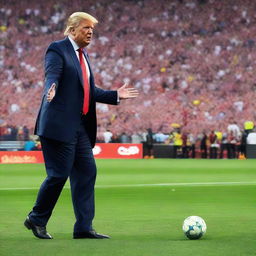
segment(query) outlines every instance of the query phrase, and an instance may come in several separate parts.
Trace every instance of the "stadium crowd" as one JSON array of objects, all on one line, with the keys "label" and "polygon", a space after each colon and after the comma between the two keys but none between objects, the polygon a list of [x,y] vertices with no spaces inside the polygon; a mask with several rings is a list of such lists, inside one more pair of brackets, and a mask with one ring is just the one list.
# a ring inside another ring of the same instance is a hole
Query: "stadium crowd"
[{"label": "stadium crowd", "polygon": [[4,1],[0,9],[0,37],[1,41],[0,52],[0,91],[0,123],[2,136],[8,135],[12,129],[23,132],[24,128],[32,133],[41,97],[44,80],[43,67],[43,59],[46,48],[51,41],[63,38],[64,21],[72,12],[82,10],[90,13],[99,19],[99,24],[96,29],[93,42],[88,49],[97,85],[105,89],[116,89],[124,82],[128,82],[140,90],[140,96],[131,102],[122,102],[120,108],[101,104],[97,104],[98,120],[98,141],[104,141],[105,130],[111,130],[114,138],[121,138],[125,134],[130,138],[144,133],[147,128],[151,128],[154,133],[170,134],[173,128],[178,125],[183,133],[190,134],[197,138],[211,131],[226,133],[230,120],[234,117],[240,130],[247,120],[256,121],[256,84],[255,80],[256,60],[256,12],[256,2],[248,0],[228,0],[224,1],[212,0],[139,0],[125,0],[73,1],[63,0],[59,1],[49,0],[44,2],[27,0],[21,1]]}]

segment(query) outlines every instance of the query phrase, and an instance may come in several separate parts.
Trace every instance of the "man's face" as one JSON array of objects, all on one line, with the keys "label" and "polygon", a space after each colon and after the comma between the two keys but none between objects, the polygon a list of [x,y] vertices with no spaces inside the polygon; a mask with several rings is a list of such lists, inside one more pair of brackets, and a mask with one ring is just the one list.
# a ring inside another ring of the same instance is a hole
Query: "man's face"
[{"label": "man's face", "polygon": [[91,41],[93,33],[94,27],[94,26],[93,22],[86,20],[82,20],[84,21],[81,21],[78,27],[74,28],[71,32],[73,39],[77,44],[80,47],[85,47],[89,45]]}]

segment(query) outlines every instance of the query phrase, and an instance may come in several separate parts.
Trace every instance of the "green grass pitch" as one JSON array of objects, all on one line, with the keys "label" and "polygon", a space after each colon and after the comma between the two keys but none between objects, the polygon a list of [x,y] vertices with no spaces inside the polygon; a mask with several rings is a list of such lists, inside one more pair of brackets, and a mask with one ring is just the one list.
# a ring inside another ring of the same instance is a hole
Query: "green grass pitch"
[{"label": "green grass pitch", "polygon": [[[44,165],[38,164],[28,164],[0,165],[0,256],[20,255],[31,256],[45,256],[49,255],[74,256],[84,255],[97,256],[178,256],[196,255],[201,256],[245,256],[256,255],[256,160],[182,160],[178,159],[130,160],[97,160],[98,172],[96,191],[96,214],[94,224],[96,231],[111,235],[111,240],[72,240],[72,233],[74,218],[68,181],[62,193],[47,227],[54,240],[43,240],[37,239],[22,225],[28,212],[32,207],[39,187],[45,176]],[[202,239],[193,241],[186,238],[182,231],[183,220],[190,215],[199,215],[205,219],[207,226],[207,233]]]}]

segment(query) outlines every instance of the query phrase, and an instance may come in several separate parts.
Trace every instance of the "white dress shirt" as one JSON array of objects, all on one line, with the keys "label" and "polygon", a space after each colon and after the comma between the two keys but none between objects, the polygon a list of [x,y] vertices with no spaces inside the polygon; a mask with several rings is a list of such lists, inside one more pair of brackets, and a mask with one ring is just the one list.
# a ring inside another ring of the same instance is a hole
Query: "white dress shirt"
[{"label": "white dress shirt", "polygon": [[[72,38],[68,36],[68,38],[70,41],[73,47],[78,59],[78,60],[80,64],[79,55],[78,49],[80,48]],[[83,54],[84,61],[86,68],[87,75],[88,79],[88,84],[90,84],[90,72],[89,68],[88,63],[84,55]]]}]

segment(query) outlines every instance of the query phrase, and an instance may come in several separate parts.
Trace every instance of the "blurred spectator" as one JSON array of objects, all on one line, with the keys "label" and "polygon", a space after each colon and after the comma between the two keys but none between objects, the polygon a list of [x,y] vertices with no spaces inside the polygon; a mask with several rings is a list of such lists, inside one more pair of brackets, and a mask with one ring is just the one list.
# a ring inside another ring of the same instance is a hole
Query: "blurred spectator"
[{"label": "blurred spectator", "polygon": [[246,147],[247,141],[248,131],[244,130],[242,133],[240,143],[240,154],[246,157]]},{"label": "blurred spectator", "polygon": [[23,127],[23,129],[24,141],[30,140],[29,139],[29,130],[26,125]]},{"label": "blurred spectator", "polygon": [[248,134],[247,139],[247,144],[252,144],[256,145],[256,130],[254,127],[253,131]]},{"label": "blurred spectator", "polygon": [[130,137],[125,133],[127,132],[123,132],[120,136],[120,140],[119,138],[120,142],[121,143],[130,143],[131,142]]},{"label": "blurred spectator", "polygon": [[183,132],[181,137],[182,141],[182,158],[188,158],[188,137],[186,132]]},{"label": "blurred spectator", "polygon": [[153,144],[154,142],[152,129],[150,128],[148,128],[147,131],[145,144],[145,148],[144,146],[146,152],[145,153],[145,158],[152,158],[154,157],[153,150]]},{"label": "blurred spectator", "polygon": [[232,130],[228,133],[227,140],[227,144],[228,158],[231,159],[236,158],[236,153],[237,153],[236,149],[236,145],[238,141],[238,136],[236,135],[237,133]]},{"label": "blurred spectator", "polygon": [[160,129],[154,136],[155,142],[158,143],[163,143],[168,139],[169,135],[165,135]]},{"label": "blurred spectator", "polygon": [[196,141],[195,136],[191,133],[189,133],[188,136],[188,149],[190,153],[190,157],[193,158],[197,157],[196,156]]},{"label": "blurred spectator", "polygon": [[103,133],[104,138],[104,142],[107,143],[111,142],[113,134],[109,131],[111,130],[108,130]]},{"label": "blurred spectator", "polygon": [[[1,19],[0,30],[0,67],[4,69],[0,74],[1,103],[0,118],[7,125],[1,139],[16,139],[16,128],[25,126],[32,132],[41,98],[44,81],[43,62],[37,60],[42,58],[49,42],[63,38],[64,21],[68,15],[76,10],[90,7],[89,12],[105,21],[103,26],[95,29],[95,40],[88,50],[95,73],[95,83],[105,89],[116,88],[125,81],[134,85],[140,92],[141,96],[132,103],[122,102],[122,110],[108,106],[97,104],[98,122],[103,131],[110,126],[112,134],[121,134],[124,130],[129,134],[138,133],[148,127],[165,134],[169,133],[168,127],[172,123],[179,123],[195,135],[204,131],[211,131],[214,124],[221,132],[226,132],[230,119],[235,117],[236,125],[241,128],[247,120],[256,121],[255,103],[256,89],[254,70],[256,69],[255,18],[256,1],[230,0],[225,1],[211,0],[170,1],[167,5],[165,0],[129,1],[124,0],[116,1],[93,0],[73,2],[48,0],[43,4],[39,1],[3,1],[0,10]],[[99,133],[98,141],[103,141],[103,134]],[[112,81],[120,81],[119,84]]]},{"label": "blurred spectator", "polygon": [[112,136],[111,143],[120,143],[120,141],[118,137],[118,135],[117,137],[114,133]]},{"label": "blurred spectator", "polygon": [[32,140],[27,140],[24,145],[24,151],[29,151],[34,150],[36,145],[34,141]]},{"label": "blurred spectator", "polygon": [[232,132],[235,137],[237,137],[241,136],[241,132],[239,126],[238,126],[236,121],[232,118],[230,121],[230,122],[227,128],[227,132],[230,133]]},{"label": "blurred spectator", "polygon": [[216,159],[218,154],[218,150],[219,146],[217,136],[214,131],[211,131],[210,135],[209,135],[210,151],[210,158],[212,159]]},{"label": "blurred spectator", "polygon": [[208,141],[208,137],[206,133],[207,132],[203,132],[202,136],[201,137],[200,148],[201,154],[201,158],[207,158],[208,156],[208,145],[207,147]]},{"label": "blurred spectator", "polygon": [[220,154],[219,158],[222,159],[227,156],[228,152],[227,154],[228,150],[228,142],[227,133],[223,133],[221,141],[220,150]]},{"label": "blurred spectator", "polygon": [[180,129],[175,129],[177,130],[172,133],[173,138],[171,139],[173,139],[174,153],[174,158],[182,158],[182,143],[183,145],[182,135]]},{"label": "blurred spectator", "polygon": [[248,136],[249,132],[251,132],[252,131],[254,127],[254,123],[251,121],[246,121],[244,124],[244,129],[245,133],[247,133]]},{"label": "blurred spectator", "polygon": [[143,139],[142,141],[142,136],[138,133],[136,132],[132,134],[131,137],[131,143],[136,143],[134,144],[140,143],[138,144],[142,143]]}]

